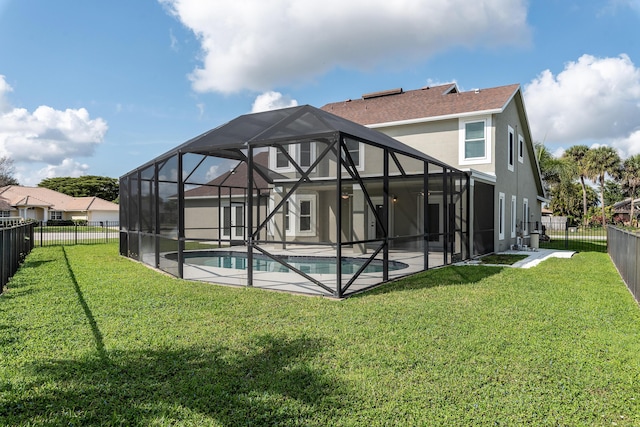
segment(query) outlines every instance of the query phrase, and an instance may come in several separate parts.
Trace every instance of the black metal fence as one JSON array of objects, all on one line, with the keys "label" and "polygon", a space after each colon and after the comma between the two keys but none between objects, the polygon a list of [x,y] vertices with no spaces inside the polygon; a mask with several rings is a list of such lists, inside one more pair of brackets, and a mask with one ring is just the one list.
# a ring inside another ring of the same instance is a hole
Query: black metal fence
[{"label": "black metal fence", "polygon": [[609,255],[636,301],[640,302],[640,234],[634,233],[611,226],[607,228],[609,247],[608,251]]},{"label": "black metal fence", "polygon": [[40,247],[62,245],[93,244],[115,242],[119,239],[119,223],[116,221],[101,221],[91,222],[83,221],[67,225],[53,225],[42,223],[36,225],[34,232],[35,245]]},{"label": "black metal fence", "polygon": [[539,244],[541,248],[572,250],[584,252],[590,251],[595,252],[607,252],[607,228],[600,226],[593,227],[577,225],[573,226],[568,223],[564,223],[559,226],[542,225],[542,231]]},{"label": "black metal fence", "polygon": [[0,293],[2,293],[6,284],[15,273],[26,256],[33,248],[34,242],[33,238],[35,225],[34,223],[26,223],[20,225],[0,228]]}]

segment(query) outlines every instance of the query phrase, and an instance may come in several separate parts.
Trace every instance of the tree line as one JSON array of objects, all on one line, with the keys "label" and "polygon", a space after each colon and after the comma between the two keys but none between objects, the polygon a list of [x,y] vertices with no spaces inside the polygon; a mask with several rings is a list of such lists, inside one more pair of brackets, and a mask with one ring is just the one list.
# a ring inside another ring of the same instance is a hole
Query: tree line
[{"label": "tree line", "polygon": [[[74,197],[98,197],[108,201],[112,201],[117,202],[119,191],[119,183],[117,179],[108,177],[91,175],[76,177],[65,177],[47,178],[41,181],[37,186],[50,189]],[[0,187],[11,185],[19,185],[19,182],[14,178],[13,160],[5,156],[0,158]]]},{"label": "tree line", "polygon": [[[572,222],[587,225],[603,224],[614,221],[612,204],[629,198],[634,199],[640,197],[640,154],[629,157],[623,160],[614,148],[606,146],[591,148],[584,145],[575,145],[566,150],[561,157],[554,157],[542,143],[535,143],[536,153],[544,186],[551,200],[548,207],[556,215],[568,217]],[[631,225],[637,225],[636,213],[632,201],[630,211]],[[598,193],[589,183],[597,185]]]}]

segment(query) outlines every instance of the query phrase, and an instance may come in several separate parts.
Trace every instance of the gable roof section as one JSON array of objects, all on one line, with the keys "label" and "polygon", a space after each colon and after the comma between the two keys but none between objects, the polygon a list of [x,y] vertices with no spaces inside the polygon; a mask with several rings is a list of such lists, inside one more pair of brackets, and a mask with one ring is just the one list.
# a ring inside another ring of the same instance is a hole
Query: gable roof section
[{"label": "gable roof section", "polygon": [[357,100],[350,100],[327,104],[321,109],[327,111],[363,125],[381,124],[422,119],[441,119],[447,117],[463,116],[469,114],[493,113],[502,111],[521,87],[517,84],[464,92],[459,92],[454,84],[443,85],[408,91],[397,90],[385,92],[377,92],[382,95],[368,94]]},{"label": "gable roof section", "polygon": [[56,191],[41,187],[31,187],[15,186],[13,185],[0,188],[0,197],[12,206],[19,207],[40,207],[60,211],[94,211],[98,210],[103,211],[119,211],[119,205],[96,197],[73,197]]}]

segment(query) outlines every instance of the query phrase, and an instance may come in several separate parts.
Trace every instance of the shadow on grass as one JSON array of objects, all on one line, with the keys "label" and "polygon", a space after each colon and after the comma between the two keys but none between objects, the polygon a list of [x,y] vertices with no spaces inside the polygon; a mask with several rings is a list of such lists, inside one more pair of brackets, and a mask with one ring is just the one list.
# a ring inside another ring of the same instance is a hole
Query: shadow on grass
[{"label": "shadow on grass", "polygon": [[31,390],[12,399],[5,397],[0,414],[7,424],[28,424],[36,419],[45,420],[47,425],[147,425],[157,423],[170,425],[187,420],[189,425],[216,422],[226,426],[249,425],[303,425],[319,412],[332,413],[341,409],[339,395],[341,385],[327,374],[331,370],[314,368],[311,361],[327,344],[322,340],[303,337],[291,338],[265,335],[248,342],[242,349],[230,350],[220,347],[161,350],[107,352],[107,361],[92,356],[79,360],[55,360],[42,362],[30,367],[31,374],[37,377]]},{"label": "shadow on grass", "polygon": [[430,288],[439,286],[460,285],[465,285],[475,283],[501,272],[504,267],[474,265],[464,266],[452,265],[423,272],[388,283],[365,293],[355,295],[352,298],[370,295]]},{"label": "shadow on grass", "polygon": [[62,250],[64,258],[69,275],[72,282],[80,304],[86,316],[96,343],[96,349],[101,359],[105,360],[106,358],[103,336],[91,311],[87,303],[81,290],[69,261],[66,250],[62,246]]}]

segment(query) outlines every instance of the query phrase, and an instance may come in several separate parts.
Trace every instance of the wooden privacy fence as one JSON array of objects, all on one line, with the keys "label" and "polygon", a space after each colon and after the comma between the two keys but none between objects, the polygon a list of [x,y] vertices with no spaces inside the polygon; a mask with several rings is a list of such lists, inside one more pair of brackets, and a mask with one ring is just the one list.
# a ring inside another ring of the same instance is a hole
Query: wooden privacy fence
[{"label": "wooden privacy fence", "polygon": [[26,256],[33,249],[34,241],[34,233],[35,223],[25,223],[23,224],[0,228],[0,293],[2,293],[6,284],[15,273]]},{"label": "wooden privacy fence", "polygon": [[612,260],[626,284],[636,300],[640,303],[640,235],[635,233],[609,226],[607,230],[608,236],[608,252]]}]

